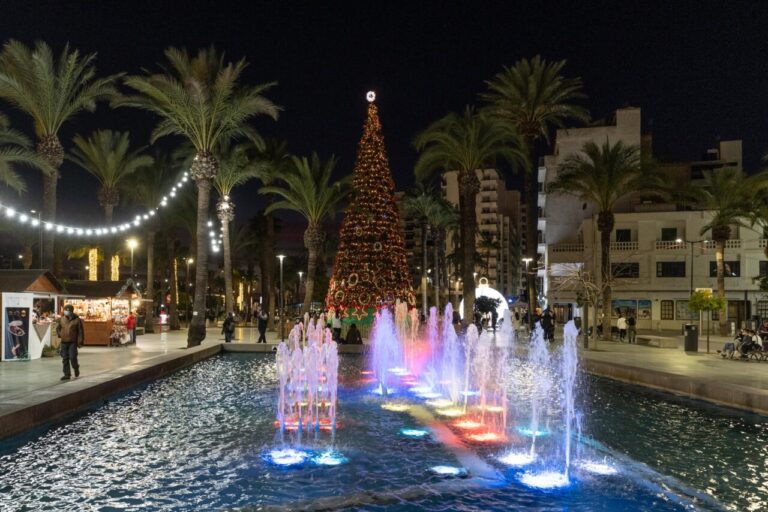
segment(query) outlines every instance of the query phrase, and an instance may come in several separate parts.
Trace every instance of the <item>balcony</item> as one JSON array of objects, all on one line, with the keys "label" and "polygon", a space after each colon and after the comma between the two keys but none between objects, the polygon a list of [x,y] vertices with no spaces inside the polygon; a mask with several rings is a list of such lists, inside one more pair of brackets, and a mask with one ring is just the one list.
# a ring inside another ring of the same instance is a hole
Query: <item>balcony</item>
[{"label": "balcony", "polygon": [[[725,249],[742,249],[742,239],[730,239],[725,241]],[[703,245],[707,249],[716,249],[716,241],[705,241]]]},{"label": "balcony", "polygon": [[576,252],[580,253],[584,251],[584,243],[561,243],[559,244],[552,244],[550,247],[552,252],[557,253],[571,253]]},{"label": "balcony", "polygon": [[670,241],[658,241],[658,239],[655,243],[655,250],[679,250],[683,249],[687,246],[684,242]]},{"label": "balcony", "polygon": [[610,247],[611,251],[619,252],[636,251],[639,249],[639,245],[637,241],[631,241],[629,242],[611,242]]}]

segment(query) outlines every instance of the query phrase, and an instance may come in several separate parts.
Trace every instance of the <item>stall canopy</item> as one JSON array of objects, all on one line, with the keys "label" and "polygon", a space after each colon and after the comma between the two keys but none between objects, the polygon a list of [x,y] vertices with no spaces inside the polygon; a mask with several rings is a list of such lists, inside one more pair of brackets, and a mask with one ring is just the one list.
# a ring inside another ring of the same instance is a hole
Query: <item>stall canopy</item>
[{"label": "stall canopy", "polygon": [[78,296],[82,296],[86,298],[99,298],[103,297],[122,298],[141,298],[141,293],[137,286],[129,279],[124,283],[113,281],[69,281],[66,287],[67,295]]},{"label": "stall canopy", "polygon": [[0,270],[0,292],[37,292],[59,294],[64,292],[64,287],[53,274],[45,270]]}]

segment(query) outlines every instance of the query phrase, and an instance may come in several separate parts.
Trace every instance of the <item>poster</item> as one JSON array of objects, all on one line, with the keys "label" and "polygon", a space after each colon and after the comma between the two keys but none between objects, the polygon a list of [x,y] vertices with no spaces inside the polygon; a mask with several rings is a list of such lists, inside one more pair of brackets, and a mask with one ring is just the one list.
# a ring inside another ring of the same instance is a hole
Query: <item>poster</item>
[{"label": "poster", "polygon": [[612,318],[618,318],[621,313],[624,317],[633,316],[637,318],[637,301],[633,299],[612,299]]},{"label": "poster", "polygon": [[651,300],[643,299],[638,299],[637,315],[637,319],[644,320],[650,320],[651,318],[652,304]]},{"label": "poster", "polygon": [[16,306],[4,307],[5,322],[4,343],[5,341],[4,354],[6,360],[25,359],[29,359],[29,309]]}]

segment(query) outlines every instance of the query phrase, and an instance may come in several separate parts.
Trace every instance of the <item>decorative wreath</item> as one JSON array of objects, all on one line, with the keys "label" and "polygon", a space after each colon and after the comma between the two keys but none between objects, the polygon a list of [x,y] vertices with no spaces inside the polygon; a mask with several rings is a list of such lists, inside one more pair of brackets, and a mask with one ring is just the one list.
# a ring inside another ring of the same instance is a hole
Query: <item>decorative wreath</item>
[{"label": "decorative wreath", "polygon": [[377,270],[379,270],[383,269],[385,265],[383,260],[378,260],[375,262],[375,266]]},{"label": "decorative wreath", "polygon": [[374,281],[374,285],[376,289],[381,290],[385,288],[386,284],[386,280],[382,277],[377,277]]},{"label": "decorative wreath", "polygon": [[359,300],[359,301],[362,305],[366,305],[370,303],[371,298],[370,293],[366,292],[365,292],[360,295]]},{"label": "decorative wreath", "polygon": [[377,242],[374,243],[373,246],[374,251],[379,252],[382,250],[382,243],[377,241]]},{"label": "decorative wreath", "polygon": [[362,227],[360,226],[356,226],[354,230],[355,235],[357,236],[361,236],[363,232]]},{"label": "decorative wreath", "polygon": [[341,302],[343,301],[345,296],[345,292],[343,290],[339,290],[334,293],[334,298],[337,302]]},{"label": "decorative wreath", "polygon": [[359,277],[357,273],[352,273],[349,275],[348,282],[348,286],[352,287],[356,285],[358,283]]}]

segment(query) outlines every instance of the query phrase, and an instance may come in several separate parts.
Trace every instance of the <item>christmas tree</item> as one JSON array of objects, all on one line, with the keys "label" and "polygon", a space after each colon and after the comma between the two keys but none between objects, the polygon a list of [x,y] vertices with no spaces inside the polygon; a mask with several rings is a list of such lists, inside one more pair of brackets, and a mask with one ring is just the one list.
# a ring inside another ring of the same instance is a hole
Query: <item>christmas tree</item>
[{"label": "christmas tree", "polygon": [[415,299],[411,285],[399,215],[395,200],[394,187],[373,92],[368,92],[368,114],[362,137],[359,143],[353,179],[353,199],[345,214],[340,233],[340,240],[333,273],[326,301],[328,307],[346,310],[355,321],[366,323],[371,321],[376,308],[394,303],[398,299],[413,306]]}]

